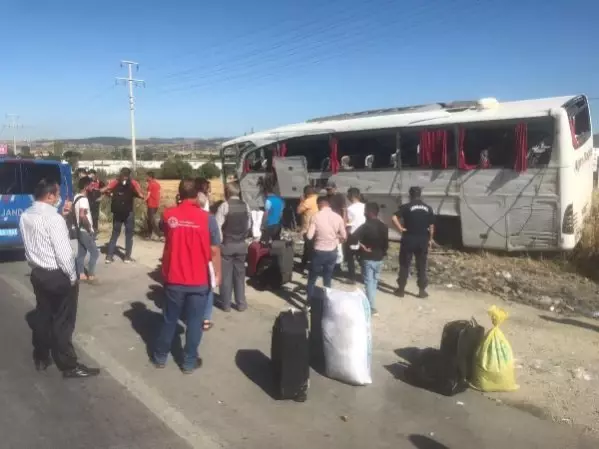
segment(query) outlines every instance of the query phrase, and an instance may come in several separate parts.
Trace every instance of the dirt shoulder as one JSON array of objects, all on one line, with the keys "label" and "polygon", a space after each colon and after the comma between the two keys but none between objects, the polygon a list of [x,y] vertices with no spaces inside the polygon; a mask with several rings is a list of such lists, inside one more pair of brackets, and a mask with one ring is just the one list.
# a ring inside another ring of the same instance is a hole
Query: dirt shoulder
[{"label": "dirt shoulder", "polygon": [[[568,316],[576,313],[562,307],[530,301],[541,309],[511,299],[511,294],[495,295],[463,289],[462,285],[474,285],[481,289],[496,291],[494,285],[526,283],[527,272],[510,265],[501,270],[485,257],[480,256],[467,262],[459,262],[455,255],[438,255],[431,256],[431,279],[434,283],[429,300],[421,300],[408,295],[403,300],[389,294],[394,285],[395,274],[384,273],[376,305],[381,314],[373,323],[374,344],[374,363],[390,367],[401,360],[402,349],[414,347],[438,347],[443,326],[448,321],[473,317],[487,329],[491,328],[487,311],[492,304],[507,309],[509,316],[502,329],[513,347],[517,366],[516,374],[520,389],[513,393],[485,394],[491,400],[564,425],[584,428],[593,433],[599,433],[599,321],[579,316]],[[247,295],[250,305],[275,315],[284,303],[301,303],[304,299],[305,278],[294,274],[294,281],[281,292],[258,292],[248,287]],[[161,244],[136,240],[134,254],[138,261],[152,267],[156,266],[162,249]],[[564,278],[535,285],[536,291],[550,291],[568,278],[569,274],[564,274]],[[515,291],[532,292],[532,287],[509,287]],[[489,273],[485,280],[474,281],[480,272]],[[337,280],[335,286],[344,290],[349,287]],[[510,279],[502,273],[512,266]],[[416,288],[411,279],[407,290]],[[573,288],[571,284],[565,283],[566,288]],[[569,298],[564,304],[573,304]],[[556,276],[547,274],[548,278]]]}]

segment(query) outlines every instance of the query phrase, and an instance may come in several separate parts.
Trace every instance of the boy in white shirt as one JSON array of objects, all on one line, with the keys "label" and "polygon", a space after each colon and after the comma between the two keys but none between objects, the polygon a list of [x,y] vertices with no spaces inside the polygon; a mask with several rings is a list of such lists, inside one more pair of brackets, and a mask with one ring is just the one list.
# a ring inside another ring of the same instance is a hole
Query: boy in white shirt
[{"label": "boy in white shirt", "polygon": [[[347,209],[347,227],[348,241],[350,235],[354,233],[361,225],[365,223],[365,204],[361,200],[362,198],[359,189],[353,187],[349,189],[347,194],[350,204]],[[347,263],[348,271],[348,278],[351,283],[355,285],[356,281],[355,260],[360,244],[350,245],[347,240],[344,244],[344,257]]]},{"label": "boy in white shirt", "polygon": [[[95,271],[95,267],[100,254],[96,244],[94,236],[96,231],[93,227],[93,222],[90,205],[87,195],[87,190],[92,181],[90,177],[84,177],[78,180],[78,186],[79,192],[74,198],[72,205],[77,227],[77,233],[78,249],[76,259],[76,268],[81,280],[92,283],[96,283]],[[87,270],[85,268],[85,258],[89,252],[89,260]]]}]

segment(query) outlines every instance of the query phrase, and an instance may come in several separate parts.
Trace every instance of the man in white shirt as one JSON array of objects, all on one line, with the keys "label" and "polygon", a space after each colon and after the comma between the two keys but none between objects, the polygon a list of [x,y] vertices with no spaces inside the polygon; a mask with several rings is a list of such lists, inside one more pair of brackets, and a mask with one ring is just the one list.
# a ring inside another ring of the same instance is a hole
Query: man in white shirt
[{"label": "man in white shirt", "polygon": [[30,278],[36,298],[36,310],[33,328],[34,362],[37,370],[44,371],[54,361],[65,378],[78,378],[94,376],[100,373],[98,369],[89,368],[79,363],[72,342],[72,336],[75,326],[79,286],[73,255],[69,239],[69,233],[65,220],[57,211],[61,201],[59,185],[56,181],[43,179],[37,185],[34,192],[34,204],[21,214],[19,226],[24,245],[26,257],[32,269]]},{"label": "man in white shirt", "polygon": [[[95,270],[96,264],[100,254],[96,244],[94,236],[96,231],[93,227],[93,221],[90,204],[87,196],[92,179],[88,177],[84,177],[78,180],[78,186],[79,192],[74,198],[73,205],[76,224],[76,233],[78,244],[78,248],[76,260],[76,267],[80,280],[86,281],[90,283],[96,283]],[[89,260],[87,270],[85,267],[85,258],[89,252]]]},{"label": "man in white shirt", "polygon": [[[347,208],[347,233],[349,237],[352,234],[366,221],[365,214],[365,204],[361,200],[361,195],[359,189],[351,187],[348,191],[348,199],[350,204]],[[356,283],[355,259],[359,248],[359,244],[352,245],[351,246],[347,240],[344,244],[344,257],[347,263],[348,271],[348,279],[352,285]]]}]

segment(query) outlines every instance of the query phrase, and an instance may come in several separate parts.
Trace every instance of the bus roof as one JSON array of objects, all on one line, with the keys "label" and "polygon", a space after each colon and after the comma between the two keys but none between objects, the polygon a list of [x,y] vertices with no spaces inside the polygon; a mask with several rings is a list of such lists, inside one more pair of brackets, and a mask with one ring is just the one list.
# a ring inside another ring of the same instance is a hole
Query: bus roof
[{"label": "bus roof", "polygon": [[[400,128],[440,126],[464,123],[541,117],[551,115],[552,110],[563,107],[567,103],[581,95],[566,96],[527,100],[500,102],[490,99],[469,102],[437,103],[430,105],[369,111],[339,115],[314,119],[301,123],[284,126],[239,137],[223,143],[223,147],[249,141],[253,142],[258,147],[296,137],[391,128]],[[492,107],[477,107],[478,104],[493,104]]]},{"label": "bus roof", "polygon": [[4,157],[0,156],[0,163],[4,162],[19,163],[45,164],[52,165],[68,165],[68,162],[51,159],[40,159],[20,158],[16,158],[12,156]]}]

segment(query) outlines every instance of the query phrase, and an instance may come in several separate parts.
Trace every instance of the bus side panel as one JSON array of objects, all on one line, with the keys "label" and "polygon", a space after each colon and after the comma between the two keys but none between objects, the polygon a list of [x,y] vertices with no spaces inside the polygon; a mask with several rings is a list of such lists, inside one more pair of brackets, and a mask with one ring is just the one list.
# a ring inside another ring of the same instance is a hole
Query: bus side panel
[{"label": "bus side panel", "polygon": [[557,189],[558,175],[558,168],[544,168],[542,169],[531,169],[523,173],[518,173],[510,169],[496,169],[465,171],[461,173],[459,182],[461,187],[460,210],[463,244],[467,247],[508,250],[521,249],[557,249],[557,238],[558,224],[556,220],[558,205]]},{"label": "bus side panel", "polygon": [[248,173],[240,176],[240,183],[242,199],[243,199],[253,211],[264,207],[264,196],[260,184],[266,173]]},{"label": "bus side panel", "polygon": [[401,172],[401,187],[400,192],[401,198],[401,202],[405,203],[409,201],[409,191],[410,187],[415,186],[421,187],[423,200],[433,208],[435,214],[445,216],[459,216],[457,180],[458,176],[458,170],[422,170],[408,169]]}]

